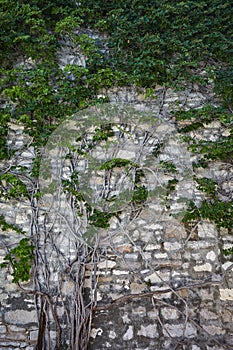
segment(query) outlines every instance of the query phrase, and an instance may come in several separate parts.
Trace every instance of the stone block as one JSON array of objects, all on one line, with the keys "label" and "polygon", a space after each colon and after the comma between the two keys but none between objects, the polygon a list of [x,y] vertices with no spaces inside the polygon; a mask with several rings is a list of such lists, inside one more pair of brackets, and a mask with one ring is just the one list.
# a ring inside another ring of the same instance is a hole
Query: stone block
[{"label": "stone block", "polygon": [[132,339],[134,336],[134,330],[132,325],[130,325],[127,330],[125,334],[123,335],[123,339],[124,341],[128,341]]},{"label": "stone block", "polygon": [[167,253],[156,253],[155,255],[154,253],[154,258],[157,259],[166,259],[168,257]]},{"label": "stone block", "polygon": [[211,264],[207,263],[206,264],[195,266],[194,267],[194,271],[197,272],[203,272],[207,271],[210,272],[212,271],[212,267]]},{"label": "stone block", "polygon": [[200,316],[204,319],[206,320],[217,319],[219,318],[219,314],[218,316],[217,314],[205,309],[202,309],[200,313]]},{"label": "stone block", "polygon": [[142,317],[146,316],[146,308],[144,306],[140,306],[133,309],[133,314],[137,316],[138,318],[138,316]]},{"label": "stone block", "polygon": [[232,322],[233,320],[233,313],[228,310],[224,309],[226,310],[223,310],[222,315],[222,321],[225,323]]},{"label": "stone block", "polygon": [[233,300],[233,289],[221,289],[219,290],[220,292],[220,299],[225,301],[228,300]]},{"label": "stone block", "polygon": [[164,249],[168,251],[178,250],[182,248],[182,244],[181,244],[177,242],[165,242],[164,245]]},{"label": "stone block", "polygon": [[6,333],[7,330],[5,325],[0,325],[0,333]]},{"label": "stone block", "polygon": [[153,251],[161,249],[161,245],[159,244],[149,244],[145,247],[145,251]]},{"label": "stone block", "polygon": [[151,274],[145,278],[145,281],[150,281],[152,283],[162,283],[164,281],[169,281],[170,277],[170,273],[169,272],[165,272],[161,273],[160,271],[156,272],[155,272]]},{"label": "stone block", "polygon": [[138,260],[138,254],[136,253],[128,253],[124,255],[124,258],[130,260]]},{"label": "stone block", "polygon": [[215,261],[216,259],[216,255],[214,251],[211,251],[207,253],[206,258],[208,260]]},{"label": "stone block", "polygon": [[218,235],[216,227],[214,224],[206,222],[203,222],[198,224],[198,236],[201,238],[217,238]]},{"label": "stone block", "polygon": [[215,335],[222,335],[226,333],[227,332],[223,329],[217,326],[213,325],[202,325],[203,328],[210,334],[214,336]]},{"label": "stone block", "polygon": [[30,332],[29,337],[31,341],[36,341],[38,337],[38,330],[33,330],[31,331]]},{"label": "stone block", "polygon": [[37,315],[35,310],[28,311],[26,310],[16,310],[12,311],[9,311],[5,312],[5,321],[12,324],[25,325],[33,323],[37,323]]},{"label": "stone block", "polygon": [[184,324],[169,324],[167,323],[163,326],[165,326],[163,330],[164,335],[167,336],[168,334],[168,332],[171,337],[181,337],[186,336],[184,337],[192,338],[196,336],[197,332],[196,328],[190,323],[187,323],[186,327],[184,329]]},{"label": "stone block", "polygon": [[161,313],[164,319],[168,320],[170,319],[172,320],[177,319],[179,318],[179,314],[177,310],[173,308],[163,308],[161,311]]},{"label": "stone block", "polygon": [[13,332],[26,332],[26,329],[22,327],[20,327],[13,325],[8,325],[8,331]]},{"label": "stone block", "polygon": [[110,269],[116,266],[116,262],[115,262],[111,260],[106,260],[98,263],[98,268],[101,269]]},{"label": "stone block", "polygon": [[145,283],[131,283],[130,285],[130,289],[132,294],[137,294],[142,292],[146,290],[147,287]]},{"label": "stone block", "polygon": [[157,330],[157,325],[153,324],[146,326],[141,325],[141,327],[139,331],[137,333],[138,336],[143,336],[147,338],[152,338],[150,339],[156,338],[160,335],[159,334]]}]

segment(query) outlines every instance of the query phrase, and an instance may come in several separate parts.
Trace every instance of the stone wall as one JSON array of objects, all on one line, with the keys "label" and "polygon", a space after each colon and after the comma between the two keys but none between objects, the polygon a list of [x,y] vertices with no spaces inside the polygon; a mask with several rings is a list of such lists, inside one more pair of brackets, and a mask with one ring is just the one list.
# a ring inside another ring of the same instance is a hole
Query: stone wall
[{"label": "stone wall", "polygon": [[[204,194],[198,190],[193,179],[192,162],[196,160],[195,156],[188,152],[176,131],[176,126],[170,111],[181,107],[187,109],[193,107],[198,108],[211,102],[217,103],[210,91],[201,91],[195,86],[184,91],[177,92],[161,87],[155,89],[156,98],[145,99],[145,95],[132,88],[115,89],[101,92],[101,98],[109,98],[111,102],[126,102],[134,106],[136,116],[141,110],[158,122],[144,125],[137,124],[137,117],[133,118],[131,124],[135,126],[134,133],[138,136],[131,142],[121,147],[115,155],[124,158],[137,159],[141,166],[149,168],[145,181],[152,191],[146,202],[140,209],[126,208],[118,218],[111,218],[109,230],[98,230],[98,259],[95,263],[95,280],[93,276],[93,262],[88,263],[85,270],[85,286],[87,293],[93,288],[97,301],[93,310],[93,317],[89,349],[98,350],[111,348],[118,349],[150,350],[159,349],[233,349],[232,307],[233,295],[232,263],[222,256],[222,249],[232,246],[233,238],[223,229],[217,230],[214,224],[207,221],[200,222],[192,226],[182,224],[180,220],[189,200],[199,203],[204,199]],[[64,271],[64,267],[73,264],[76,257],[77,237],[72,236],[76,229],[76,224],[71,221],[69,207],[64,197],[67,208],[60,211],[60,218],[52,216],[45,220],[47,204],[39,202],[39,212],[35,213],[35,209],[30,201],[0,203],[0,213],[5,216],[6,221],[19,226],[30,236],[36,237],[41,247],[38,251],[31,281],[18,286],[13,283],[7,269],[0,269],[1,282],[0,341],[0,349],[34,349],[38,340],[38,323],[40,306],[38,291],[51,295],[51,302],[56,304],[56,313],[67,336],[70,331],[66,326],[66,318],[75,288],[75,281],[68,278]],[[30,140],[18,126],[12,125],[8,145],[16,150],[14,161],[18,166],[23,165],[30,171],[35,152],[30,146]],[[232,186],[233,171],[226,164],[217,163],[210,168],[199,170],[199,176],[206,176],[221,181],[229,196]],[[6,253],[22,237],[9,230],[1,232],[1,241],[0,254],[2,260]],[[48,324],[47,344],[44,349],[55,349],[56,323],[48,311]],[[152,148],[154,140],[165,144],[163,151],[153,162],[147,158],[148,152]],[[222,131],[219,123],[212,123],[202,132],[206,138],[215,138]],[[171,161],[176,167],[176,173],[172,174],[159,167],[159,161]],[[178,181],[176,189],[167,195],[166,186],[175,176]],[[138,148],[146,132],[150,135],[148,143]],[[142,149],[141,158],[137,156]],[[70,170],[65,170],[68,177]],[[70,231],[71,223],[74,228]]]}]

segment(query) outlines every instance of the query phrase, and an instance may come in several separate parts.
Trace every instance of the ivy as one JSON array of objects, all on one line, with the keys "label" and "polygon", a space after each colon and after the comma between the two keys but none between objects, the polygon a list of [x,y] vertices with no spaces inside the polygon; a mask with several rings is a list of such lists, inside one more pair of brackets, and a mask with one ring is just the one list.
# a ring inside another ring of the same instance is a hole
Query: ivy
[{"label": "ivy", "polygon": [[159,164],[164,171],[170,173],[176,173],[177,171],[176,167],[173,163],[168,161],[163,161],[163,160],[159,162]]},{"label": "ivy", "polygon": [[[114,86],[119,86],[132,84],[145,87],[147,97],[153,97],[156,85],[182,88],[192,81],[204,85],[212,79],[214,83],[214,91],[222,100],[222,107],[206,106],[202,109],[175,112],[179,130],[185,137],[191,151],[199,153],[203,156],[194,164],[194,168],[208,166],[209,162],[217,160],[231,163],[233,146],[232,115],[232,13],[230,1],[211,0],[205,1],[181,1],[125,0],[96,1],[84,0],[80,2],[59,0],[51,1],[23,1],[2,0],[0,12],[0,44],[2,49],[0,55],[0,85],[2,98],[0,135],[0,160],[9,158],[11,154],[7,146],[8,122],[21,123],[33,141],[32,145],[38,150],[44,145],[55,128],[66,118],[98,100],[97,96],[99,91]],[[232,211],[231,202],[223,203],[217,200],[216,185],[211,179],[195,177],[199,189],[203,191],[210,197],[208,201],[204,201],[199,208],[191,204],[183,220],[195,220],[201,217],[215,222],[218,227],[230,228]],[[132,201],[137,204],[144,203],[148,195],[146,187],[142,183],[143,173],[138,165],[127,159],[114,158],[100,165],[99,170],[110,170],[123,167],[135,169],[134,187]],[[16,173],[9,172],[1,176],[1,195],[5,200],[29,198],[27,187]],[[57,63],[56,52],[64,40],[79,48],[86,57],[86,66],[68,65],[62,70]],[[80,139],[80,146],[72,150],[73,154],[87,155],[99,142],[105,142],[114,134],[111,126],[97,126],[91,139],[85,146]],[[228,136],[220,136],[217,141],[197,140],[189,135],[203,128],[213,121],[219,121],[221,126],[229,130]],[[21,277],[26,278],[31,249],[28,241],[22,241],[19,251],[11,251],[8,261],[14,264],[21,259],[27,267],[24,273],[22,265],[14,265],[14,271],[20,270]],[[62,184],[65,192],[74,196],[78,208],[78,202],[85,202],[79,190],[78,174],[73,174],[70,180],[63,180]],[[89,220],[94,226],[107,228],[112,214],[107,213],[88,207]],[[89,30],[101,32],[108,35],[108,44],[104,46],[101,38],[96,40],[79,30],[81,26]],[[165,173],[173,174],[177,172],[176,166],[171,162],[161,161],[160,166]],[[37,154],[31,175],[38,178],[40,158]],[[167,185],[167,197],[175,190],[177,179],[171,179]],[[152,152],[152,156],[158,157],[164,147],[163,143],[157,143]],[[14,229],[10,224],[0,221],[3,228]],[[25,252],[25,262],[22,257],[21,252]],[[15,281],[20,277],[16,274]]]},{"label": "ivy", "polygon": [[13,247],[9,252],[4,258],[4,262],[0,264],[1,269],[2,268],[11,267],[13,270],[12,274],[13,278],[13,283],[17,283],[21,281],[28,281],[30,278],[30,273],[34,257],[33,253],[34,247],[30,244],[30,240],[27,238],[23,238],[14,249]]},{"label": "ivy", "polygon": [[0,215],[0,226],[3,231],[12,230],[20,234],[25,234],[25,232],[23,230],[16,226],[12,224],[6,222],[3,215]]},{"label": "ivy", "polygon": [[207,219],[215,223],[218,228],[222,227],[231,230],[233,225],[233,201],[227,202],[221,202],[216,200],[212,203],[207,202],[209,201],[204,200],[199,208],[192,202],[190,203],[187,211],[184,216],[182,221],[185,223],[186,222],[194,221],[202,219]]},{"label": "ivy", "polygon": [[5,199],[13,199],[11,198],[19,199],[23,197],[29,198],[29,195],[27,187],[19,178],[18,176],[9,172],[0,176],[0,195]]},{"label": "ivy", "polygon": [[223,255],[228,256],[233,254],[233,247],[228,249],[223,249],[222,251]]},{"label": "ivy", "polygon": [[94,142],[105,141],[110,137],[114,136],[115,135],[114,133],[111,125],[104,125],[99,128],[96,128],[95,131],[94,136],[93,134],[92,141]]},{"label": "ivy", "polygon": [[119,168],[127,166],[137,167],[137,164],[136,164],[129,160],[120,158],[114,158],[105,162],[101,165],[99,166],[99,170],[110,170],[117,167]]},{"label": "ivy", "polygon": [[211,179],[205,177],[201,178],[196,178],[198,177],[194,176],[194,179],[197,183],[198,184],[197,189],[198,189],[204,192],[209,196],[214,199],[218,199],[216,197],[217,183]]},{"label": "ivy", "polygon": [[92,213],[89,217],[90,224],[96,227],[101,228],[109,228],[110,225],[109,220],[116,214],[105,212],[103,212],[97,209],[94,209],[93,214]]},{"label": "ivy", "polygon": [[148,196],[148,192],[147,188],[143,185],[137,185],[133,192],[132,199],[132,203],[137,204],[141,204],[145,202],[147,200]]}]

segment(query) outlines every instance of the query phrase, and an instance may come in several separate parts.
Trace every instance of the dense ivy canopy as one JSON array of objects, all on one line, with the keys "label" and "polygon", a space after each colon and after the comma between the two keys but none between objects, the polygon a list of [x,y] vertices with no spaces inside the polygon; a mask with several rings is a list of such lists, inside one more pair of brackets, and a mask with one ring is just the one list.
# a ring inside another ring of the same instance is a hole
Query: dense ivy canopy
[{"label": "dense ivy canopy", "polygon": [[[0,80],[1,96],[0,158],[8,157],[5,139],[10,119],[24,124],[26,129],[34,139],[36,144],[40,145],[59,122],[65,117],[92,103],[97,101],[97,92],[102,88],[108,88],[114,85],[124,85],[133,84],[151,89],[158,84],[182,88],[190,81],[205,85],[211,78],[215,84],[215,92],[223,99],[223,107],[232,113],[233,91],[232,39],[233,35],[232,23],[233,12],[230,0],[223,2],[219,0],[195,1],[165,0],[161,2],[150,0],[112,0],[108,1],[96,0],[69,1],[61,0],[30,0],[0,0],[0,19],[1,23],[0,34]],[[78,46],[87,57],[86,68],[68,64],[63,70],[59,67],[56,54],[63,41],[68,40],[74,47]],[[109,45],[105,51],[101,50],[97,42],[83,33],[84,29],[107,35]]]}]

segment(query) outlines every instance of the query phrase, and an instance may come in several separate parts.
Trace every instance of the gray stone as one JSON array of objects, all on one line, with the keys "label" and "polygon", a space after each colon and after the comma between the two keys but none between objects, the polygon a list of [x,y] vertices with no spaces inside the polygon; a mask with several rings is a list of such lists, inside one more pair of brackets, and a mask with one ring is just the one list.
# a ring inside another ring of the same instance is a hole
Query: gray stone
[{"label": "gray stone", "polygon": [[18,342],[10,341],[6,341],[4,342],[0,342],[0,346],[2,346],[3,348],[3,346],[8,348],[8,350],[10,346],[15,347],[13,348],[17,347],[22,348],[27,346],[28,344],[24,342]]},{"label": "gray stone", "polygon": [[215,225],[211,223],[203,222],[205,223],[202,223],[198,224],[198,236],[202,238],[216,238],[217,236],[217,230]]},{"label": "gray stone", "polygon": [[172,319],[177,319],[179,318],[179,314],[177,310],[173,308],[163,308],[161,311],[161,313],[164,318],[164,319],[169,320],[169,319],[174,320]]},{"label": "gray stone", "polygon": [[186,327],[184,329],[184,324],[170,324],[166,323],[164,326],[163,332],[166,337],[168,334],[172,337],[180,337],[184,336],[190,338],[192,338],[196,336],[197,332],[196,328],[190,323],[187,323]]},{"label": "gray stone", "polygon": [[36,311],[32,310],[31,311],[23,310],[16,310],[12,311],[9,311],[5,313],[5,321],[13,324],[24,325],[26,325],[32,323],[37,323],[37,315]]},{"label": "gray stone", "polygon": [[15,332],[26,332],[26,329],[22,327],[20,327],[13,325],[8,325],[8,331]]},{"label": "gray stone", "polygon": [[4,325],[0,325],[0,333],[6,333],[6,326]]},{"label": "gray stone", "polygon": [[38,337],[38,330],[33,330],[31,331],[30,332],[29,337],[31,341],[36,341]]},{"label": "gray stone", "polygon": [[226,333],[226,331],[220,327],[213,325],[202,325],[202,326],[206,331],[212,335],[222,335]]},{"label": "gray stone", "polygon": [[153,339],[154,338],[158,337],[159,335],[159,333],[158,333],[156,324],[151,324],[147,326],[146,326],[141,325],[141,327],[139,331],[137,333],[138,336],[142,336]]},{"label": "gray stone", "polygon": [[165,250],[169,251],[174,250],[178,250],[182,248],[182,244],[181,244],[177,242],[165,242],[164,245]]}]

